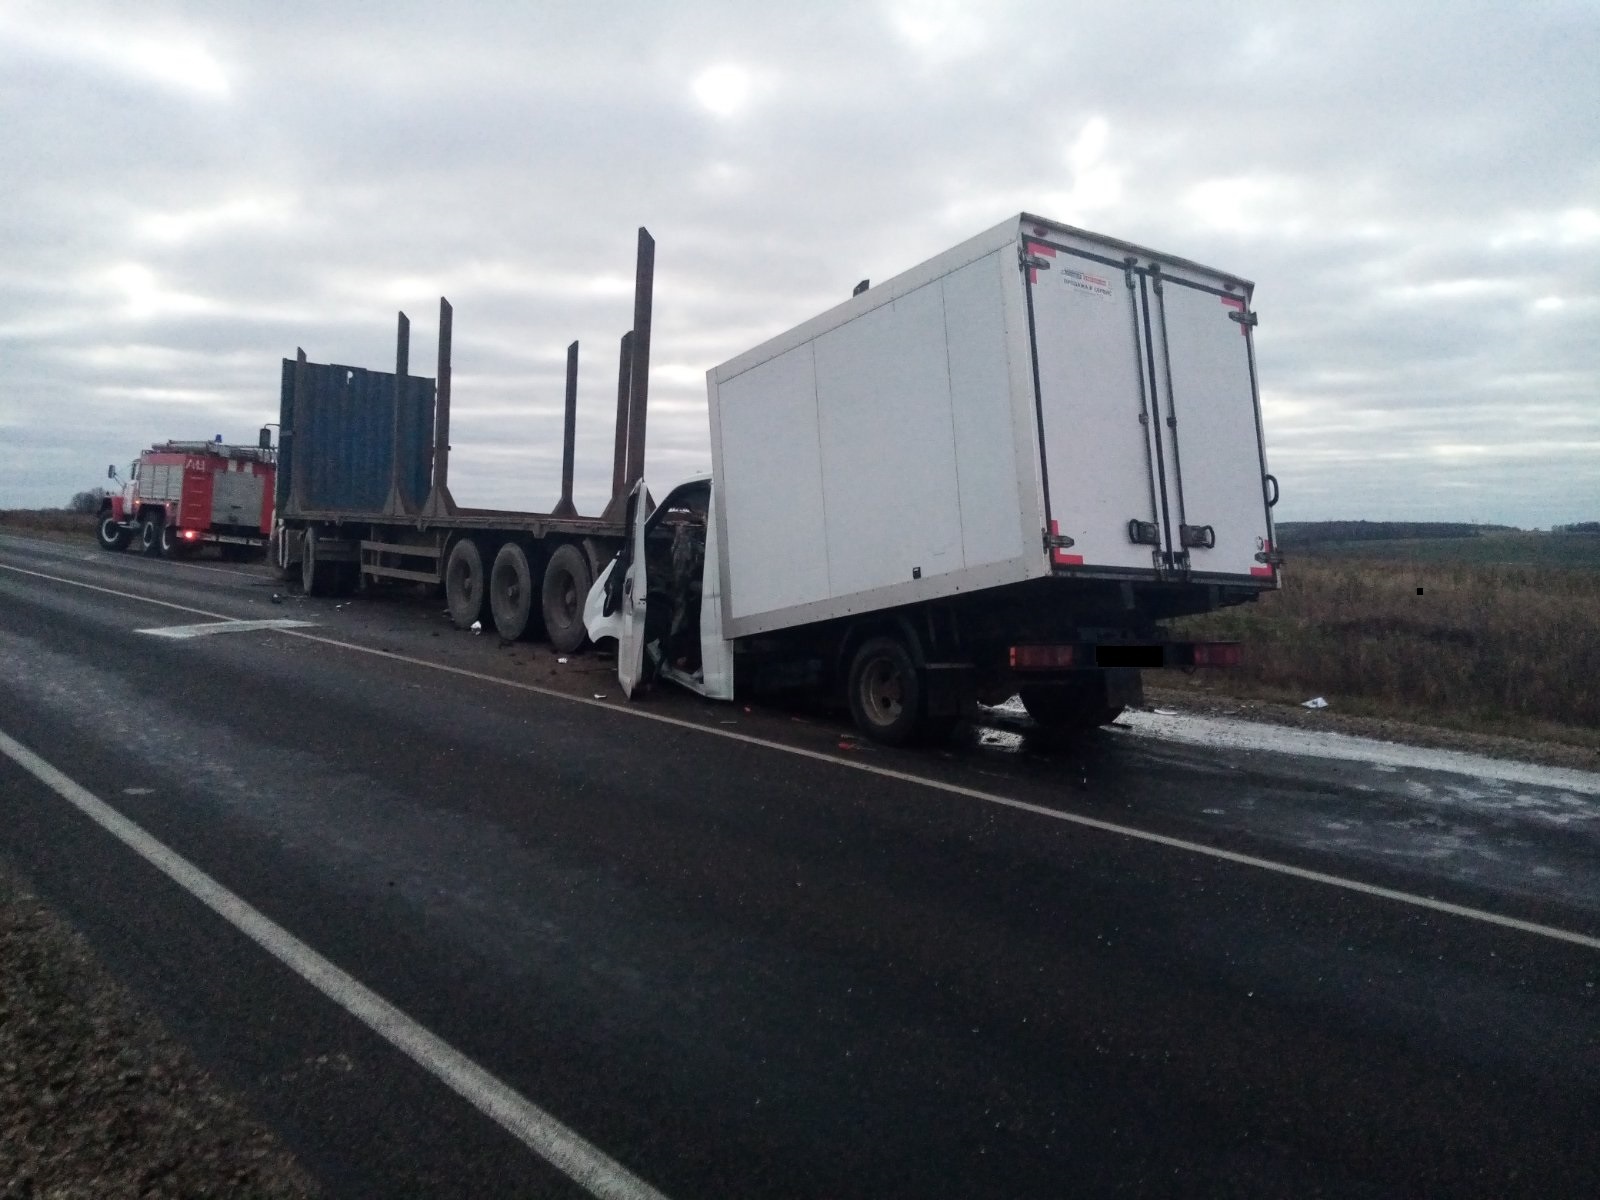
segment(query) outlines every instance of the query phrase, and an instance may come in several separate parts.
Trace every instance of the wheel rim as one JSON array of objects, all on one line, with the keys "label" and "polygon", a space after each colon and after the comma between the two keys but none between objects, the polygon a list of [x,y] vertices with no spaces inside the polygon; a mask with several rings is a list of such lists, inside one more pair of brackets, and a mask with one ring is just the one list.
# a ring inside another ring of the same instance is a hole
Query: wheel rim
[{"label": "wheel rim", "polygon": [[142,526],[141,535],[141,545],[147,549],[155,545],[159,536],[154,525],[147,522]]},{"label": "wheel rim", "polygon": [[904,710],[905,689],[900,674],[888,659],[880,658],[869,664],[863,674],[861,684],[861,697],[866,714],[875,724],[887,726],[898,720]]},{"label": "wheel rim", "polygon": [[100,532],[101,539],[108,544],[115,541],[119,530],[113,517],[106,517],[101,521]]}]

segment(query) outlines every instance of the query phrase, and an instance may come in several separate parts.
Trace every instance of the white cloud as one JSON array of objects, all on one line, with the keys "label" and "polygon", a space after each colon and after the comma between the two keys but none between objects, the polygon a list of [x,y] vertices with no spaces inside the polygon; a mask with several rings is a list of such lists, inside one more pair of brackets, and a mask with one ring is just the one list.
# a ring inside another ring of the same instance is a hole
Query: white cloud
[{"label": "white cloud", "polygon": [[705,69],[694,78],[691,87],[694,97],[701,106],[715,116],[724,118],[736,116],[744,109],[750,98],[752,89],[751,75],[744,67],[731,64],[721,64]]},{"label": "white cloud", "polygon": [[128,12],[75,12],[70,6],[19,3],[0,13],[0,46],[8,45],[29,54],[108,72],[133,80],[201,96],[223,99],[232,91],[229,72],[200,36],[178,24],[150,26],[150,22],[129,18]]}]

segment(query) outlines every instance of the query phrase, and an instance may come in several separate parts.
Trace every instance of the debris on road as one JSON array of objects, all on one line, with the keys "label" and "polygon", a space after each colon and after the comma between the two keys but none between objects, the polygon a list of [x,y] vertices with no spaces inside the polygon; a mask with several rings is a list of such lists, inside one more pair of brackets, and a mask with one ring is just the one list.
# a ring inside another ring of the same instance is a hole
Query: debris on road
[{"label": "debris on road", "polygon": [[1318,696],[1301,703],[1301,707],[1315,710],[1327,708],[1329,705],[1325,698]]}]

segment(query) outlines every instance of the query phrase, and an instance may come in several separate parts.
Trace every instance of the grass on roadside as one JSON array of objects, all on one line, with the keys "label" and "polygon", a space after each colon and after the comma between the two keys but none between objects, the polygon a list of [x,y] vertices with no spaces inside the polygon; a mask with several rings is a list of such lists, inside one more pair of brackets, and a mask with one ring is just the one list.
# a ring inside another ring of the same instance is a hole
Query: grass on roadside
[{"label": "grass on roadside", "polygon": [[1214,677],[1210,687],[1230,693],[1297,702],[1321,694],[1348,713],[1404,719],[1460,729],[1600,746],[1600,571],[1559,568],[1299,557],[1286,568],[1284,589],[1253,604],[1175,623],[1172,631],[1182,636],[1241,640],[1246,646],[1244,666]]},{"label": "grass on roadside", "polygon": [[25,534],[50,536],[54,538],[64,535],[92,538],[97,522],[95,514],[76,513],[66,510],[41,509],[37,510],[13,509],[0,511],[0,530]]}]

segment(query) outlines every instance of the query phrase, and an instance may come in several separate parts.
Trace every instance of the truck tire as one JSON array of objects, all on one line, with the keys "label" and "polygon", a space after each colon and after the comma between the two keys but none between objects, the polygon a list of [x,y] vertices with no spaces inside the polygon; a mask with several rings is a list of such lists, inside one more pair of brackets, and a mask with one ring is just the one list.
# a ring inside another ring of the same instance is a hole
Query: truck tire
[{"label": "truck tire", "polygon": [[115,552],[124,550],[131,539],[131,532],[116,521],[109,511],[102,513],[96,531],[97,542],[102,549]]},{"label": "truck tire", "polygon": [[516,542],[507,542],[496,554],[488,579],[489,602],[494,625],[500,637],[508,641],[518,640],[526,634],[532,612],[532,574],[526,551]]},{"label": "truck tire", "polygon": [[593,581],[588,560],[578,547],[568,544],[556,549],[547,563],[542,585],[541,606],[544,623],[553,648],[562,653],[573,653],[580,649],[588,638],[583,622],[583,608]]},{"label": "truck tire", "polygon": [[467,537],[456,542],[447,557],[444,575],[445,594],[452,622],[459,629],[468,629],[482,618],[486,591],[486,583],[482,552],[475,539]]},{"label": "truck tire", "polygon": [[308,527],[304,534],[300,567],[301,590],[308,596],[333,596],[345,594],[354,587],[356,564],[319,558],[317,553],[318,531],[313,527]]},{"label": "truck tire", "polygon": [[1098,680],[1092,680],[1098,686],[1089,686],[1085,683],[1056,685],[1044,684],[1020,688],[1020,698],[1030,717],[1048,734],[1065,734],[1080,733],[1113,723],[1124,710],[1123,706],[1108,704]]},{"label": "truck tire", "polygon": [[922,731],[923,688],[921,679],[911,655],[898,639],[881,636],[870,638],[860,646],[853,657],[847,685],[849,707],[856,727],[873,740],[892,745],[905,745],[916,739]]},{"label": "truck tire", "polygon": [[191,556],[195,547],[181,539],[180,532],[175,526],[163,525],[160,531],[160,552],[163,557],[176,558],[186,558]]},{"label": "truck tire", "polygon": [[140,523],[140,547],[143,554],[150,557],[160,557],[163,551],[163,539],[164,519],[155,515],[148,515]]},{"label": "truck tire", "polygon": [[298,575],[299,559],[289,560],[287,554],[286,531],[280,527],[271,533],[268,549],[268,559],[271,569],[271,578],[283,582],[292,582]]}]

